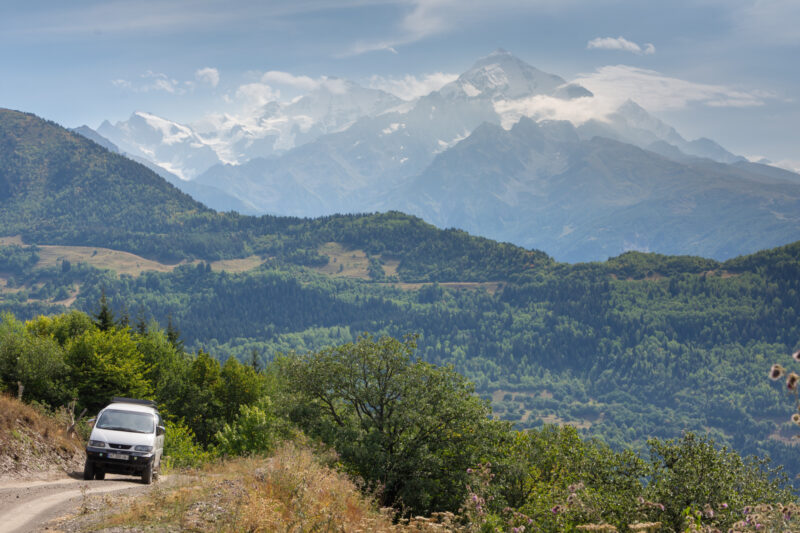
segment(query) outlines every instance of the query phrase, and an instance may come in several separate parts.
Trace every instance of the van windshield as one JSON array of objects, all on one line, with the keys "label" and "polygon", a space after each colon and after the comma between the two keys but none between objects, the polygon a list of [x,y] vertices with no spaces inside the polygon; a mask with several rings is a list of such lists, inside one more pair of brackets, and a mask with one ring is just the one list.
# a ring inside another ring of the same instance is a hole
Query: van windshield
[{"label": "van windshield", "polygon": [[98,420],[95,427],[102,429],[140,433],[154,433],[154,418],[152,414],[139,412],[107,409],[103,411]]}]

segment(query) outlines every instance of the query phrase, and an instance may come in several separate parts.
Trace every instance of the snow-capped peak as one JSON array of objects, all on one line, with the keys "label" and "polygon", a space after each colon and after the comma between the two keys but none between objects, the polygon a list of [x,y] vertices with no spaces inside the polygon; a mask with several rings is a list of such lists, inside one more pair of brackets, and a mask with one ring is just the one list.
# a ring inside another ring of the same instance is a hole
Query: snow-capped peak
[{"label": "snow-capped peak", "polygon": [[520,60],[505,50],[498,49],[487,56],[478,60],[471,68],[441,90],[442,95],[452,95],[456,93],[462,93],[469,97],[508,98],[517,98],[540,94],[550,94],[558,88],[566,83],[561,77],[547,73],[535,68]]}]

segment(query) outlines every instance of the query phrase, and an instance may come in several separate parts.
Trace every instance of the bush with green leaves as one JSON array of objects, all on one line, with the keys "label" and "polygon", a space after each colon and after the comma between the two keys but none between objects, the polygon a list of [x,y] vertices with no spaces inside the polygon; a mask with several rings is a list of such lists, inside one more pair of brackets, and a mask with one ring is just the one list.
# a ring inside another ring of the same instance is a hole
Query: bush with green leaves
[{"label": "bush with green leaves", "polygon": [[169,470],[175,468],[197,467],[211,460],[215,457],[213,453],[204,449],[197,441],[192,430],[181,421],[172,421],[164,420],[166,429],[162,464],[164,469]]},{"label": "bush with green leaves", "polygon": [[234,421],[230,423],[226,423],[220,431],[216,433],[217,448],[218,453],[229,456],[238,456],[266,454],[272,451],[279,442],[289,436],[289,428],[285,421],[277,416],[269,398],[263,397],[257,404],[251,405],[242,404]]}]

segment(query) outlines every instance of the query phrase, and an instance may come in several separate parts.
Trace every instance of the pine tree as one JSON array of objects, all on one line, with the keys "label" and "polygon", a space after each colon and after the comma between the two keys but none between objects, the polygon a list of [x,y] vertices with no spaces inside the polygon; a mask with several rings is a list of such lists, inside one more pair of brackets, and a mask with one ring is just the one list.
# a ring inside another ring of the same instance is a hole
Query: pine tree
[{"label": "pine tree", "polygon": [[110,307],[109,307],[104,288],[101,289],[100,309],[96,315],[95,314],[96,324],[101,331],[107,331],[113,329],[115,326],[115,320],[113,312]]},{"label": "pine tree", "polygon": [[250,364],[254,371],[256,372],[260,372],[259,354],[256,348],[252,348],[251,351],[251,359]]},{"label": "pine tree", "polygon": [[116,323],[121,328],[125,328],[130,326],[130,315],[127,306],[124,306],[121,313],[119,318]]},{"label": "pine tree", "polygon": [[183,342],[180,338],[180,332],[173,323],[172,317],[171,313],[168,317],[168,322],[166,332],[167,337],[169,341],[176,350],[180,352],[184,351],[184,346]]},{"label": "pine tree", "polygon": [[135,330],[141,335],[145,335],[148,330],[148,326],[145,317],[144,309],[140,306],[137,312]]}]

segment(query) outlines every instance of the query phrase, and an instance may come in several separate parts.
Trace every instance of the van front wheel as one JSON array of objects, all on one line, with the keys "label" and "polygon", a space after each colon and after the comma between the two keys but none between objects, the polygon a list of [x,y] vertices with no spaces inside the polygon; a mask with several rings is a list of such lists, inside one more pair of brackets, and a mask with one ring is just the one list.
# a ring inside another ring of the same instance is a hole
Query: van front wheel
[{"label": "van front wheel", "polygon": [[143,472],[142,475],[142,481],[143,483],[148,485],[152,483],[153,479],[153,465],[154,464],[150,463]]},{"label": "van front wheel", "polygon": [[95,473],[94,465],[87,459],[85,463],[83,474],[83,480],[93,480]]}]

